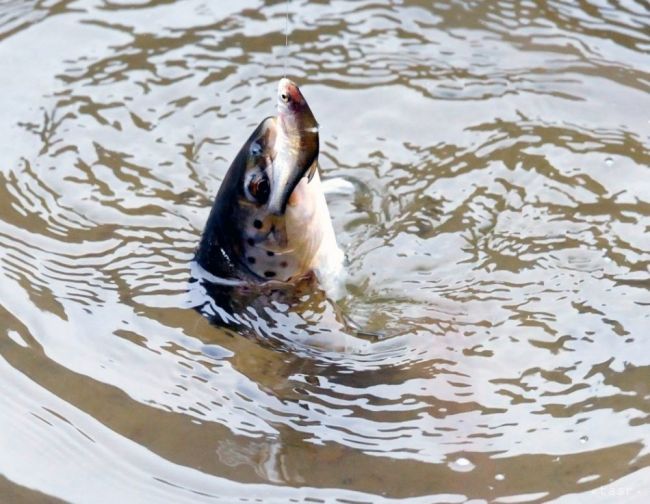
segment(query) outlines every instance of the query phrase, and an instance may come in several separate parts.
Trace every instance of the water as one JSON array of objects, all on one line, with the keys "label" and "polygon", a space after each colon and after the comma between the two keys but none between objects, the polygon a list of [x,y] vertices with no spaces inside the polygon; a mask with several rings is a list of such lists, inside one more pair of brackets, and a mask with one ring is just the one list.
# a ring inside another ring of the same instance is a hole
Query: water
[{"label": "water", "polygon": [[[396,497],[417,503],[479,501],[509,502],[646,501],[650,492],[650,358],[648,336],[650,317],[650,13],[645,2],[446,2],[292,1],[286,50],[284,2],[6,0],[0,3],[0,178],[0,495],[4,502],[380,502]],[[192,308],[202,293],[188,285],[191,258],[220,181],[239,147],[262,118],[273,113],[275,83],[284,74],[285,56],[288,75],[299,82],[321,126],[321,161],[324,177],[347,179],[355,191],[331,196],[330,207],[337,233],[348,258],[348,284],[338,308],[366,331],[385,335],[377,341],[350,342],[328,322],[327,302],[313,298],[292,311],[274,313],[277,342],[249,339],[215,327]]]}]

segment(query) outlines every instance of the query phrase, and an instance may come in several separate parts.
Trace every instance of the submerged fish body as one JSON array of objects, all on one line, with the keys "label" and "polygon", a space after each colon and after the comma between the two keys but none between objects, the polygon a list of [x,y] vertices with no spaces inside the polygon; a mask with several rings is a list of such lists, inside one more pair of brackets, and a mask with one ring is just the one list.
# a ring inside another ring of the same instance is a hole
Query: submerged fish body
[{"label": "submerged fish body", "polygon": [[288,79],[281,79],[278,88],[278,116],[264,119],[241,148],[229,169],[218,192],[197,251],[196,260],[203,269],[221,279],[241,281],[245,285],[283,282],[296,283],[315,276],[326,291],[332,289],[341,270],[343,255],[337,245],[318,171],[319,140],[317,123],[306,101],[297,86]]}]

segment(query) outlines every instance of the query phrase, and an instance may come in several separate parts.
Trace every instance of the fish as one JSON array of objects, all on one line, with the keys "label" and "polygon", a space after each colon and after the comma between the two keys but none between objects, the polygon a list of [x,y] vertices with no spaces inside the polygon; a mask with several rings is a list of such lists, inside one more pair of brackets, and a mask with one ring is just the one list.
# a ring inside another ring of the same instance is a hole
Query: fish
[{"label": "fish", "polygon": [[265,118],[256,128],[238,152],[222,181],[203,231],[195,256],[195,262],[217,282],[250,292],[251,286],[263,286],[296,285],[314,282],[326,292],[334,292],[340,284],[344,255],[337,243],[319,172],[319,126],[303,94],[293,81],[283,77],[279,82],[277,90],[277,115]]}]

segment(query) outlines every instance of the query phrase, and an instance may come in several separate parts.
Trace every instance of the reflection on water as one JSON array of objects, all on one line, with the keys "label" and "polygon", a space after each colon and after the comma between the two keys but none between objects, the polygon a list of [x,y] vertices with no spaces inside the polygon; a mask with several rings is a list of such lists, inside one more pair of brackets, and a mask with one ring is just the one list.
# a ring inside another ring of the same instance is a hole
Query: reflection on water
[{"label": "reflection on water", "polygon": [[[0,134],[0,377],[7,393],[0,395],[0,495],[15,501],[180,502],[259,500],[266,502],[380,502],[389,497],[412,497],[413,502],[460,502],[472,498],[510,502],[648,497],[650,362],[646,332],[650,322],[650,35],[650,13],[645,2],[474,2],[368,1],[291,2],[291,44],[284,51],[284,3],[106,0],[0,2],[0,60],[3,64]],[[218,185],[236,151],[255,125],[274,110],[271,98],[287,54],[287,73],[300,82],[321,125],[321,159],[325,178],[342,177],[354,186],[353,194],[333,195],[329,205],[349,264],[346,294],[336,305],[314,296],[293,309],[279,305],[253,340],[213,326],[192,308],[204,300],[202,291],[188,282],[192,255]],[[330,312],[337,310],[367,332],[389,335],[376,341],[346,335]]]}]

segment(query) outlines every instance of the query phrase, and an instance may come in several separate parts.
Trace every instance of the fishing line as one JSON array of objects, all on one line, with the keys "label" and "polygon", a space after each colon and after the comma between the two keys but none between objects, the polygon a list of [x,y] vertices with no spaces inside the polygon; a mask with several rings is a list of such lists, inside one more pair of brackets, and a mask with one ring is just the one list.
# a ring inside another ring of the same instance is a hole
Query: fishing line
[{"label": "fishing line", "polygon": [[287,63],[289,49],[288,51],[289,26],[289,8],[290,0],[286,0],[285,23],[285,44],[284,59],[284,76],[286,79],[287,71]]}]

